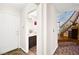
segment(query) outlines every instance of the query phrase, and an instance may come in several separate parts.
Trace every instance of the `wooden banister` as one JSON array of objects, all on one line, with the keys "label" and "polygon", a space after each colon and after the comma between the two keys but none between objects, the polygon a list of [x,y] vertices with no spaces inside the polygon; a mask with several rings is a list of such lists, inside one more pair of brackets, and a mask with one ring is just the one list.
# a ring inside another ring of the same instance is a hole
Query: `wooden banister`
[{"label": "wooden banister", "polygon": [[76,11],[74,11],[70,18],[61,26],[59,27],[61,28],[71,19],[75,12]]},{"label": "wooden banister", "polygon": [[[66,32],[69,28],[71,28],[72,25],[77,21],[79,14],[79,12],[75,20],[74,19],[74,23],[73,21],[72,23],[68,28],[61,32],[62,33]],[[63,26],[66,24],[69,20],[68,21],[67,20]],[[75,12],[73,14],[70,18],[71,20],[71,17],[73,16]]]}]

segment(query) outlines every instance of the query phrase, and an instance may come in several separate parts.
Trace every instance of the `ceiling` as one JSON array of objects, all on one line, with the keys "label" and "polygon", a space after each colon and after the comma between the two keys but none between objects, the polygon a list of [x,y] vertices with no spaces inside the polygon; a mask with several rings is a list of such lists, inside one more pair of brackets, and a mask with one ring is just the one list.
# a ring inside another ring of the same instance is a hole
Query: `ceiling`
[{"label": "ceiling", "polygon": [[[77,3],[53,3],[53,4],[56,8],[57,12],[62,12],[66,10],[70,10],[74,9],[79,8],[79,4]],[[4,7],[8,6],[15,7],[19,9],[23,9],[25,6],[29,5],[30,6],[31,5],[32,7],[32,3],[0,3],[0,7],[2,7],[6,6]],[[37,3],[36,5],[38,5]]]},{"label": "ceiling", "polygon": [[15,8],[21,9],[27,5],[28,4],[22,3],[0,3],[0,7],[8,7],[6,6],[11,7],[17,7]]},{"label": "ceiling", "polygon": [[15,8],[20,11],[24,9],[25,7],[27,10],[28,11],[37,7],[38,4],[32,3],[0,3],[0,9],[5,8],[9,9],[7,8],[11,7],[9,8]]},{"label": "ceiling", "polygon": [[54,3],[54,7],[55,6],[57,11],[60,12],[67,10],[70,10],[79,8],[79,4],[77,3]]}]

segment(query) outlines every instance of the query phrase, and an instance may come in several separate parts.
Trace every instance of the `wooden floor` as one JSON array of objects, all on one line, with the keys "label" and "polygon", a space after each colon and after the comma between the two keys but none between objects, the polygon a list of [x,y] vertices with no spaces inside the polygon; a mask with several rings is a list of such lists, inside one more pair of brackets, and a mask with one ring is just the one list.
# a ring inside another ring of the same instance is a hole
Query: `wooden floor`
[{"label": "wooden floor", "polygon": [[36,55],[36,46],[35,46],[31,48],[30,49],[28,53],[25,53],[22,49],[18,48],[8,52],[1,55]]},{"label": "wooden floor", "polygon": [[78,45],[74,42],[59,42],[58,48],[56,50],[54,54],[55,55],[79,55],[79,45]]},{"label": "wooden floor", "polygon": [[[58,39],[58,44],[59,44],[57,49],[55,53],[53,54],[56,55],[79,55],[79,40],[77,39],[71,39],[63,38],[59,40]],[[30,49],[28,53],[26,53],[21,49],[19,48],[6,53],[2,54],[3,55],[36,55],[36,46],[35,46],[31,48]]]},{"label": "wooden floor", "polygon": [[60,39],[59,37],[58,43],[58,47],[54,54],[55,55],[79,55],[79,40],[77,39],[72,39],[65,37],[61,37]]}]

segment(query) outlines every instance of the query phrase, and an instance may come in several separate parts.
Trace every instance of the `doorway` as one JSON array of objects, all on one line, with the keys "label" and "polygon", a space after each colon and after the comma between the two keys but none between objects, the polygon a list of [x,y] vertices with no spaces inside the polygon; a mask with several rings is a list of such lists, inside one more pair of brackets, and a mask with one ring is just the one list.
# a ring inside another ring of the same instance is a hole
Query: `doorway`
[{"label": "doorway", "polygon": [[36,55],[37,53],[37,30],[38,32],[37,27],[38,29],[37,24],[38,26],[37,21],[38,21],[37,10],[38,9],[36,4],[36,7],[35,7],[28,12],[27,15],[28,19],[27,17],[28,21],[28,27],[29,25],[28,29],[29,33],[28,34],[28,50],[30,54]]},{"label": "doorway", "polygon": [[29,37],[29,52],[35,55],[36,55],[37,50],[36,45],[37,47],[37,36],[36,35],[34,36]]}]

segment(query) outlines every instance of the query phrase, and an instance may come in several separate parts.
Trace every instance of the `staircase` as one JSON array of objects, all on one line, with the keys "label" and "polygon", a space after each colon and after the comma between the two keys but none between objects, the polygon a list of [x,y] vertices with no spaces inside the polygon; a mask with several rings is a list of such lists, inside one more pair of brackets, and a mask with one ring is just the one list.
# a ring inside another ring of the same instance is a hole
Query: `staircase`
[{"label": "staircase", "polygon": [[78,11],[74,11],[74,12],[68,20],[61,26],[60,25],[59,34],[63,34],[65,32],[69,30],[67,29],[69,29],[74,25],[78,18],[79,14],[79,12]]}]

